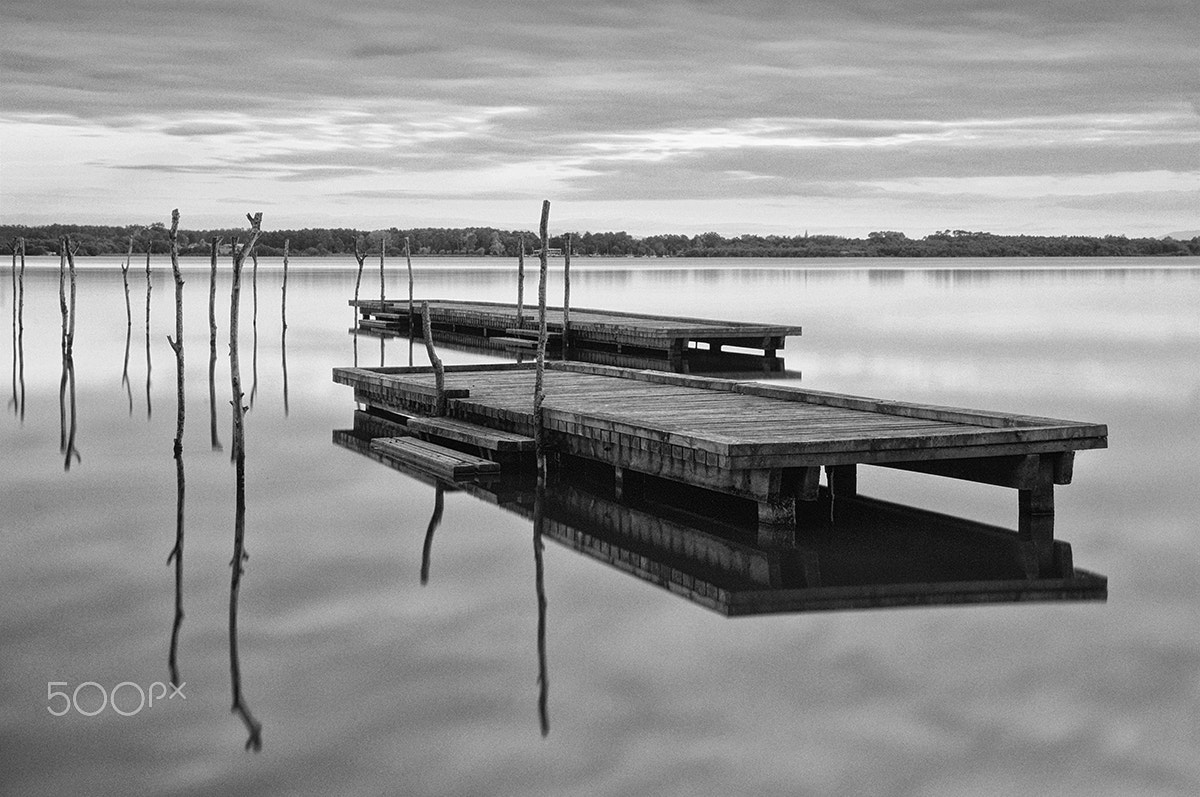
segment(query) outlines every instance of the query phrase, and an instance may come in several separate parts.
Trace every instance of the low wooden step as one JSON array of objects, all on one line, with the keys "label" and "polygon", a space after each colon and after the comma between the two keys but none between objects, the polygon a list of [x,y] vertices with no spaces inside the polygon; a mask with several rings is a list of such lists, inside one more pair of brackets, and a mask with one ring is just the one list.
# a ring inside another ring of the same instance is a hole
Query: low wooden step
[{"label": "low wooden step", "polygon": [[460,452],[426,441],[410,437],[394,437],[371,440],[370,448],[396,460],[421,469],[429,473],[453,480],[471,477],[477,475],[499,473],[500,465],[492,461]]},{"label": "low wooden step", "polygon": [[504,453],[533,451],[536,443],[532,438],[518,434],[494,429],[459,419],[442,417],[413,417],[408,420],[407,427],[410,431],[477,446],[484,449]]}]

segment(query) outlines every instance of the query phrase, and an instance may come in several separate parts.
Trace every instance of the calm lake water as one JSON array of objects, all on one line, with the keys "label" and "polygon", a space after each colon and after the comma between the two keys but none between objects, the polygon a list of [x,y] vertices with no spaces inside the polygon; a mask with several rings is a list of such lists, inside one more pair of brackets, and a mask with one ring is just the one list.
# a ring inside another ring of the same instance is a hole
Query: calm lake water
[{"label": "calm lake water", "polygon": [[[1197,260],[713,261],[575,260],[572,304],[804,326],[784,351],[788,380],[810,388],[1106,423],[1111,448],[1077,455],[1074,483],[1057,491],[1057,536],[1073,544],[1075,565],[1109,576],[1108,602],[871,610],[728,619],[556,544],[544,548],[549,735],[540,733],[535,565],[530,521],[462,493],[448,493],[425,586],[419,568],[435,488],[333,444],[332,430],[352,426],[353,393],[331,381],[331,368],[353,363],[351,260],[294,260],[287,283],[287,339],[282,338],[280,262],[260,260],[256,299],[246,268],[239,352],[246,403],[247,552],[237,627],[242,695],[263,729],[261,752],[246,751],[247,728],[231,710],[229,607],[236,474],[230,463],[229,262],[221,262],[215,383],[219,452],[209,436],[208,262],[186,260],[185,544],[177,664],[186,695],[139,708],[138,693],[166,680],[175,611],[176,422],[173,285],[165,259],[153,262],[150,346],[147,354],[144,262],[129,270],[132,328],[125,386],[126,304],[117,258],[80,262],[74,348],[77,457],[66,470],[60,442],[58,260],[31,259],[24,285],[23,377],[0,428],[0,793],[18,795],[115,794],[697,795],[898,794],[1200,794],[1200,472],[1200,264]],[[1007,526],[1016,524],[1016,497],[1010,490],[863,468],[861,492]],[[417,296],[512,301],[515,262],[418,260]],[[409,364],[407,341],[358,340],[360,364]],[[389,260],[389,294],[406,292],[401,260]],[[363,277],[363,296],[379,295],[377,261]],[[444,349],[446,363],[487,361],[488,357]],[[6,316],[14,298],[6,262],[0,292]]]}]

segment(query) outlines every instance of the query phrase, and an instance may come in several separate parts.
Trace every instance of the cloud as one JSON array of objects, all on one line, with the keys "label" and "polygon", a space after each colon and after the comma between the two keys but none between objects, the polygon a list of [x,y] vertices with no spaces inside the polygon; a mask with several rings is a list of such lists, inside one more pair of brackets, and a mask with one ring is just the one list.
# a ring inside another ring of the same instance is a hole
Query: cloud
[{"label": "cloud", "polygon": [[[366,192],[390,190],[382,182],[403,182],[403,196],[525,196],[529,185],[547,186],[579,200],[821,196],[922,180],[1027,177],[1032,192],[1040,175],[1193,174],[1199,134],[1194,42],[1200,28],[1189,4],[1172,0],[1123,4],[910,0],[851,2],[778,0],[555,3],[532,0],[458,2],[409,7],[385,0],[267,2],[128,0],[11,0],[0,45],[0,142],[21,160],[6,159],[6,190],[48,190],[22,163],[78,152],[78,165],[138,172],[244,174],[348,196],[357,180]],[[47,124],[59,127],[54,153],[25,136]]]}]

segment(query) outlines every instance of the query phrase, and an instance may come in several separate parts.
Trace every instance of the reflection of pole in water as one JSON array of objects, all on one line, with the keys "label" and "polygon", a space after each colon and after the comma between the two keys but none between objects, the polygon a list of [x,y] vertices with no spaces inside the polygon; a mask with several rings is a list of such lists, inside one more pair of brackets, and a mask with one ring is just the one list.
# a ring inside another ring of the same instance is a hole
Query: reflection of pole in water
[{"label": "reflection of pole in water", "polygon": [[132,416],[133,405],[132,390],[128,373],[129,358],[131,347],[132,319],[128,276],[134,245],[134,236],[130,235],[126,261],[121,267],[126,308],[127,312],[127,334],[122,377],[122,386],[126,388],[130,416]]},{"label": "reflection of pole in water", "polygon": [[535,585],[537,597],[538,611],[537,641],[539,673],[538,678],[539,689],[538,708],[542,737],[548,736],[549,730],[548,703],[548,681],[546,619],[547,602],[544,583],[543,536],[546,466],[545,455],[538,453],[538,474],[535,495],[534,522],[534,538],[533,543],[535,563]]},{"label": "reflection of pole in water", "polygon": [[151,294],[152,290],[151,275],[151,265],[152,233],[147,229],[146,262],[146,293],[145,338],[146,360],[146,390],[147,420],[151,418],[152,414],[151,395],[151,373],[152,369],[151,354]]},{"label": "reflection of pole in water", "polygon": [[283,396],[285,417],[289,414],[288,397],[288,382],[286,356],[286,335],[287,331],[286,310],[287,285],[290,239],[285,239],[283,254],[283,277],[281,293],[281,355],[283,386]]},{"label": "reflection of pole in water", "polygon": [[[386,247],[387,233],[383,232],[380,237],[380,312],[384,311],[385,291],[385,283],[384,268]],[[380,367],[385,366],[385,348],[383,335],[380,335]]]},{"label": "reflection of pole in water", "polygon": [[236,474],[234,552],[231,564],[231,577],[229,611],[229,635],[232,699],[232,711],[238,713],[249,733],[245,748],[261,751],[261,723],[253,717],[242,695],[239,657],[237,643],[237,619],[240,582],[248,556],[245,551],[245,474],[244,413],[247,408],[243,406],[238,351],[238,313],[241,269],[246,255],[251,252],[260,235],[261,213],[249,217],[251,224],[251,235],[246,244],[240,249],[234,244],[230,321],[230,355],[233,416],[233,452]]},{"label": "reflection of pole in water", "polygon": [[427,584],[429,576],[432,545],[434,533],[440,525],[442,519],[444,506],[444,489],[439,482],[435,488],[435,505],[427,528],[422,551],[422,561],[420,573],[420,580],[422,585]]},{"label": "reflection of pole in water", "polygon": [[217,330],[215,308],[217,267],[220,237],[211,237],[210,242],[210,259],[209,314],[209,327],[210,331],[209,346],[210,355],[209,362],[210,435],[211,450],[216,451],[223,450],[218,435],[215,387],[215,372],[217,357],[216,350]]},{"label": "reflection of pole in water", "polygon": [[180,684],[177,656],[179,638],[184,615],[182,600],[185,486],[185,478],[183,456],[183,440],[185,420],[185,384],[183,328],[183,284],[178,259],[178,245],[177,234],[179,214],[177,209],[172,211],[172,224],[169,232],[170,252],[175,290],[176,319],[175,338],[166,337],[176,357],[177,373],[177,426],[173,449],[173,455],[176,463],[177,491],[176,536],[175,543],[167,559],[168,564],[175,563],[175,610],[168,659],[171,681],[176,686]]}]

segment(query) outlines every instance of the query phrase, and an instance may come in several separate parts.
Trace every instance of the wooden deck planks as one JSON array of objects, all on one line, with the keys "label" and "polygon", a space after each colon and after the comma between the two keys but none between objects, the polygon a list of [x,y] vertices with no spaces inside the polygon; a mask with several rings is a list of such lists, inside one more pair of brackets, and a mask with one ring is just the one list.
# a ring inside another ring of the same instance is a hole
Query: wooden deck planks
[{"label": "wooden deck planks", "polygon": [[[598,367],[577,368],[557,365],[546,373],[546,411],[549,421],[569,426],[586,436],[622,435],[647,438],[659,444],[695,449],[748,462],[756,458],[769,462],[815,456],[846,455],[854,461],[893,460],[903,451],[919,459],[935,457],[939,451],[965,457],[964,450],[979,446],[1010,452],[1035,444],[1039,450],[1070,450],[1104,446],[1107,429],[1100,425],[915,405],[796,390],[742,391],[743,383],[689,377],[654,382],[655,376]],[[509,369],[478,372],[463,370],[447,373],[447,386],[470,393],[459,403],[476,415],[506,420],[517,425],[532,423],[532,369]],[[398,390],[420,393],[432,385],[432,374],[415,372],[395,376]],[[829,396],[832,405],[811,402]]]}]

